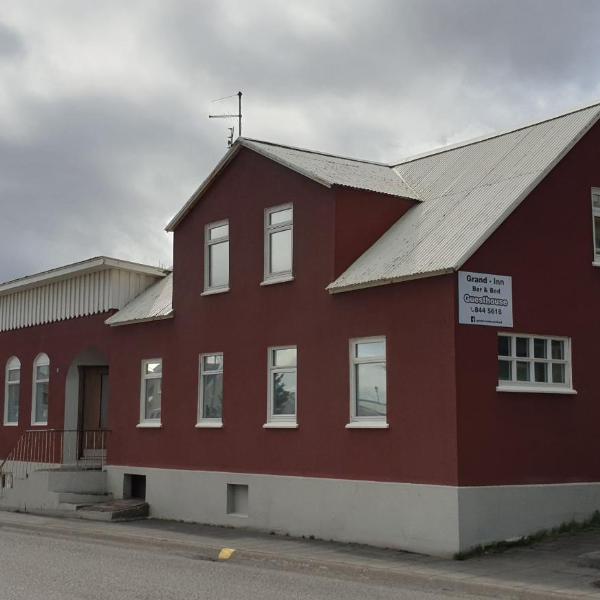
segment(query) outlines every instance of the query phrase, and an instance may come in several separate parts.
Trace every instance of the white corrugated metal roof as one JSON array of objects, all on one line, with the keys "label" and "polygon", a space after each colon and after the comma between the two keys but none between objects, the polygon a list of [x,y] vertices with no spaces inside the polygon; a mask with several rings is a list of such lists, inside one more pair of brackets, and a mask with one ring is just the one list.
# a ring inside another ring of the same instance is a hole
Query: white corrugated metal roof
[{"label": "white corrugated metal roof", "polygon": [[172,304],[172,286],[173,274],[171,273],[151,286],[131,301],[120,310],[105,321],[106,325],[116,326],[163,319],[171,317],[173,313]]},{"label": "white corrugated metal roof", "polygon": [[418,199],[416,193],[403,181],[401,176],[389,165],[337,156],[294,147],[281,145],[263,141],[245,138],[241,140],[241,144],[283,165],[323,184],[329,186],[335,185],[367,190],[414,199]]},{"label": "white corrugated metal roof", "polygon": [[114,268],[147,275],[159,277],[164,277],[167,271],[159,267],[117,259],[105,256],[99,256],[62,266],[12,280],[0,283],[0,295],[13,292],[67,278],[80,274],[93,272],[104,269],[110,268]]},{"label": "white corrugated metal roof", "polygon": [[596,105],[507,133],[433,152],[415,159],[410,159],[393,167],[422,201],[413,207],[392,226],[385,234],[328,287],[332,293],[450,272],[459,269],[464,263],[600,117],[600,105]]},{"label": "white corrugated metal roof", "polygon": [[232,147],[198,189],[167,225],[166,230],[172,232],[200,198],[212,182],[243,146],[266,157],[327,187],[341,186],[377,192],[417,200],[419,196],[403,180],[401,174],[397,172],[389,165],[327,154],[314,151],[247,138],[238,138]]}]

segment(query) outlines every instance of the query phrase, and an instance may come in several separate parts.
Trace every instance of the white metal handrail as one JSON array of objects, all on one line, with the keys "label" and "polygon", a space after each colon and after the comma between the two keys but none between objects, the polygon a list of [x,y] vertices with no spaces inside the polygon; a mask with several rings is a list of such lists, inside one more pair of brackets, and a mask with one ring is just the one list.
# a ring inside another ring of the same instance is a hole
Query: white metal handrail
[{"label": "white metal handrail", "polygon": [[0,483],[2,487],[12,487],[13,479],[26,479],[31,472],[53,466],[67,465],[87,469],[102,469],[106,462],[107,439],[109,430],[103,429],[78,430],[73,429],[37,429],[25,431],[6,457],[0,464]]}]

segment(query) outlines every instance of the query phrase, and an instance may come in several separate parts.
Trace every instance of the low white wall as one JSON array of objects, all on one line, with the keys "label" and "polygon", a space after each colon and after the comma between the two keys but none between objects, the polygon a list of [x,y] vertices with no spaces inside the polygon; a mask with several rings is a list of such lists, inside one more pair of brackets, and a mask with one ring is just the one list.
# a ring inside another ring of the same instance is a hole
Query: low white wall
[{"label": "low white wall", "polygon": [[[314,536],[322,539],[362,543],[446,556],[454,554],[459,549],[457,488],[443,486],[265,475],[145,468],[108,466],[108,491],[122,498],[124,473],[146,475],[146,497],[152,516],[211,524],[247,527],[296,535]],[[227,484],[248,485],[248,517],[227,514]]]},{"label": "low white wall", "polygon": [[532,534],[543,529],[550,529],[572,520],[583,521],[589,518],[596,510],[600,510],[600,482],[587,483],[501,486],[464,487],[458,488],[460,533],[460,550],[466,550],[480,544],[486,544]]}]

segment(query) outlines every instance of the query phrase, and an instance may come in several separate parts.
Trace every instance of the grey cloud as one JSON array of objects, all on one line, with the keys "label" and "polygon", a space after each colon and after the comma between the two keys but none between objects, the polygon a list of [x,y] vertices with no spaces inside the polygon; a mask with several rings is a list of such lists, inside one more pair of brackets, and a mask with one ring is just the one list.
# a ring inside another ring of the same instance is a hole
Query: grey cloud
[{"label": "grey cloud", "polygon": [[[81,88],[40,93],[29,82],[36,77],[24,70],[21,88],[0,69],[0,90],[11,99],[27,129],[23,136],[0,133],[0,201],[5,211],[0,238],[0,280],[101,253],[150,262],[170,263],[170,238],[161,230],[223,154],[226,122],[207,120],[208,111],[230,110],[227,104],[210,105],[210,99],[243,89],[245,93],[245,134],[376,160],[395,161],[410,152],[549,116],[577,105],[599,101],[600,3],[594,0],[373,0],[366,2],[344,0],[281,2],[277,0],[230,1],[104,2],[101,8],[103,18],[114,10],[130,36],[126,39],[144,52],[144,65],[137,65],[125,48],[119,58],[133,79],[117,85],[97,77]],[[41,52],[28,38],[27,24],[39,19],[34,2],[20,29],[14,23],[0,24],[0,65],[17,65],[24,53]],[[70,3],[52,1],[52,27],[59,28],[64,15],[66,33],[76,25]],[[156,73],[154,86],[141,98],[134,75],[140,67]],[[88,19],[85,26],[101,28],[109,51],[114,37],[102,18],[95,26],[93,7],[76,16]]]},{"label": "grey cloud", "polygon": [[25,52],[25,45],[23,39],[12,29],[1,22],[0,23],[0,58],[12,57],[20,55]]}]

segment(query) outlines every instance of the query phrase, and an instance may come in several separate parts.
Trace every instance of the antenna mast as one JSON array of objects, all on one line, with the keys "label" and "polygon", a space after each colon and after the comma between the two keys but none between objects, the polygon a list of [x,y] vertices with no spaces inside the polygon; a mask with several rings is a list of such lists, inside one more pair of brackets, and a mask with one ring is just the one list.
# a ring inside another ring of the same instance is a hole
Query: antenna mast
[{"label": "antenna mast", "polygon": [[[238,93],[233,95],[218,99],[212,102],[216,102],[230,98],[231,98],[237,95],[238,99],[238,114],[209,114],[209,118],[238,118],[238,136],[241,137],[242,133],[242,92],[238,90]],[[233,142],[233,128],[229,128],[231,132],[230,138],[228,140],[228,145],[231,146]]]}]

